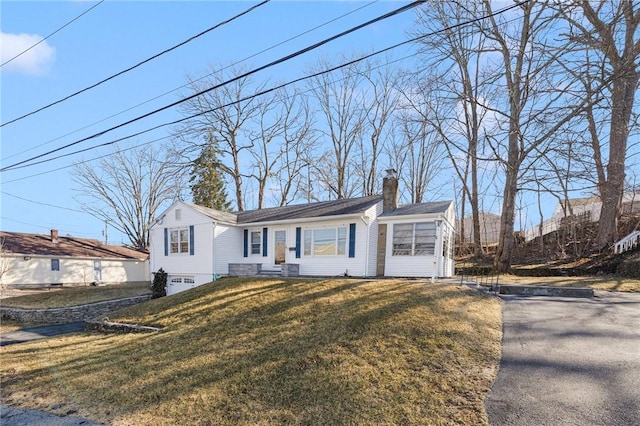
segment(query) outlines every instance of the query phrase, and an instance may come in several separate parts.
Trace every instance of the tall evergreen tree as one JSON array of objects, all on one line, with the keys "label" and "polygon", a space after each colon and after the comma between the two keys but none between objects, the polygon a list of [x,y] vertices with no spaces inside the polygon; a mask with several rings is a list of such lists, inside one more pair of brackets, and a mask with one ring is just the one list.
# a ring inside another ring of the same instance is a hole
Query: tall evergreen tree
[{"label": "tall evergreen tree", "polygon": [[224,181],[220,169],[220,164],[218,158],[219,152],[215,144],[214,140],[210,137],[208,141],[204,146],[199,156],[193,163],[190,179],[190,186],[193,198],[195,204],[223,211],[228,211],[231,204],[228,200]]}]

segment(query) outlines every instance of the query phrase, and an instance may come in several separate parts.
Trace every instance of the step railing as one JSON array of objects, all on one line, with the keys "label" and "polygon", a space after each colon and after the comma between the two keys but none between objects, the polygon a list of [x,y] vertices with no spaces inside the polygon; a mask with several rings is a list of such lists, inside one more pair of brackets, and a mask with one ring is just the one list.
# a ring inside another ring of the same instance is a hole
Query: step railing
[{"label": "step railing", "polygon": [[614,249],[614,253],[618,254],[632,249],[639,245],[640,245],[640,231],[636,230],[623,238],[616,243]]}]

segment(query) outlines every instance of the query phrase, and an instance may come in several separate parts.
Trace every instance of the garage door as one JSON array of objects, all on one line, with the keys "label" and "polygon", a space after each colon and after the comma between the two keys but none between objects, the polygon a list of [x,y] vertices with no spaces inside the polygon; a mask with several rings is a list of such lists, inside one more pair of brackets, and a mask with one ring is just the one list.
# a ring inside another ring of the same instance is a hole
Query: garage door
[{"label": "garage door", "polygon": [[169,276],[167,280],[167,295],[175,294],[189,289],[195,287],[195,279],[191,276]]}]

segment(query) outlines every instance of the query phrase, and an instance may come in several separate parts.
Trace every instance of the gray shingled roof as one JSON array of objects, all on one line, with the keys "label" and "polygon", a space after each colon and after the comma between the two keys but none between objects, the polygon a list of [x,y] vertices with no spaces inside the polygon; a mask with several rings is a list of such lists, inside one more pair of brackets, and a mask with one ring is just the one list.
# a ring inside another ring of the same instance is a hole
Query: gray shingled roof
[{"label": "gray shingled roof", "polygon": [[224,212],[220,211],[210,208],[198,205],[184,203],[186,204],[202,214],[210,218],[220,222],[232,224],[237,224],[237,215],[233,213]]},{"label": "gray shingled roof", "polygon": [[240,224],[266,222],[308,218],[347,215],[362,213],[369,208],[382,200],[382,196],[371,196],[358,198],[337,200],[286,206],[241,212],[237,213],[237,223]]},{"label": "gray shingled roof", "polygon": [[134,259],[146,260],[149,256],[147,252],[140,251],[127,247],[102,244],[99,240],[70,237],[58,237],[57,242],[52,241],[51,235],[46,235],[0,231],[0,241],[3,245],[3,250],[8,253],[27,255],[58,256],[92,257],[97,258]]},{"label": "gray shingled roof", "polygon": [[433,214],[444,213],[452,203],[452,201],[441,201],[437,202],[433,202],[423,203],[404,205],[392,210],[381,213],[380,217],[385,217],[409,215],[428,214]]}]

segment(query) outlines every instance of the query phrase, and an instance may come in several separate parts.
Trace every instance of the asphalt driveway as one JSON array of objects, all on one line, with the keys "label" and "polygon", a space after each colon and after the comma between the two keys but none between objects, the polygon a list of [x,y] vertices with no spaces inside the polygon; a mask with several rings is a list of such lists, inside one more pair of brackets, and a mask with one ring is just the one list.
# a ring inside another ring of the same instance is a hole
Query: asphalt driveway
[{"label": "asphalt driveway", "polygon": [[497,378],[485,403],[491,426],[508,425],[640,425],[640,294],[596,292],[596,298],[578,298],[505,296],[503,307],[503,333],[502,358]]},{"label": "asphalt driveway", "polygon": [[76,332],[84,330],[85,326],[85,322],[73,322],[73,323],[46,325],[27,328],[5,333],[0,335],[0,346],[22,343],[54,336]]}]

